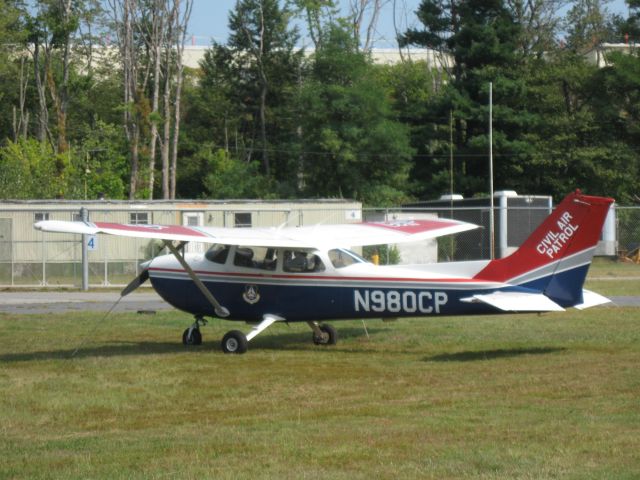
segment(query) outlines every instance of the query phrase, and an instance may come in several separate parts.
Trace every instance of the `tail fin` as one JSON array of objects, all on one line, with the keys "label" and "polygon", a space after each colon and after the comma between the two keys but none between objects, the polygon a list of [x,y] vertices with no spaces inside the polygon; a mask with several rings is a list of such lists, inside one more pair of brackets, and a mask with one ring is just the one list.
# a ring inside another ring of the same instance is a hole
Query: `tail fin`
[{"label": "tail fin", "polygon": [[491,261],[475,278],[509,283],[540,291],[564,308],[582,303],[582,288],[609,208],[614,200],[610,198],[583,195],[579,190],[564,198],[554,211],[525,241],[520,248],[508,257]]}]

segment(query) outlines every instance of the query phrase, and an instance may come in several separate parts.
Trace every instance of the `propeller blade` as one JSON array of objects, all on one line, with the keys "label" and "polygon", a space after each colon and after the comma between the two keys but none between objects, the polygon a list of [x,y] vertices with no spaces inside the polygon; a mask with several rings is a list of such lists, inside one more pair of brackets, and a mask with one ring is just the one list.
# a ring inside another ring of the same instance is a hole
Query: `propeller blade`
[{"label": "propeller blade", "polygon": [[121,298],[129,294],[135,290],[146,281],[149,277],[149,273],[148,269],[144,269],[141,273],[132,280],[121,292]]}]

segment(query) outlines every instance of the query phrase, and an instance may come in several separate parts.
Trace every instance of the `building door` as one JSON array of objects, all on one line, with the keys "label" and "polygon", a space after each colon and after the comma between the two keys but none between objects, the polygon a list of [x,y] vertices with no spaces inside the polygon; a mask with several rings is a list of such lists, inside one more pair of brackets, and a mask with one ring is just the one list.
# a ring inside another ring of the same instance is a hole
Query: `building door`
[{"label": "building door", "polygon": [[12,219],[8,218],[0,218],[0,284],[8,285],[12,283],[12,276],[11,272],[12,268]]},{"label": "building door", "polygon": [[[204,222],[204,212],[183,212],[183,226],[193,226],[198,227],[203,226]],[[206,244],[194,242],[190,242],[185,248],[185,253],[204,253],[207,248],[208,248],[209,244]]]}]

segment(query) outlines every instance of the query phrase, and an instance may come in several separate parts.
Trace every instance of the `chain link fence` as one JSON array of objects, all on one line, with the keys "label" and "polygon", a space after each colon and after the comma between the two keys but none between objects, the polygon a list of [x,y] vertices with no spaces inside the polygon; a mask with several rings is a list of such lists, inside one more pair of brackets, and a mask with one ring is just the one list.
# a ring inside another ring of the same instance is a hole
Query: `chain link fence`
[{"label": "chain link fence", "polygon": [[640,207],[616,207],[616,221],[617,255],[620,260],[625,261],[632,261],[636,263],[640,263]]},{"label": "chain link fence", "polygon": [[[284,225],[293,226],[368,221],[407,221],[425,218],[452,218],[480,225],[482,228],[414,245],[365,249],[365,255],[378,254],[382,263],[399,263],[408,264],[447,261],[479,260],[491,258],[493,249],[495,257],[509,255],[549,214],[549,208],[508,208],[508,212],[495,207],[495,241],[492,247],[489,226],[490,211],[489,207],[362,209],[358,204],[345,207],[285,209],[272,208],[267,210],[241,209],[206,211],[188,211],[172,209],[145,211],[112,208],[90,209],[90,220],[121,223],[178,224],[228,227],[257,226],[263,227]],[[79,218],[79,208],[25,209],[4,209],[0,210],[0,287],[79,287],[82,283],[82,237],[78,235],[39,232],[33,228],[33,223],[40,220],[73,220]],[[101,235],[94,238],[88,253],[89,283],[91,287],[119,287],[127,284],[139,271],[139,264],[162,253],[162,243],[156,240],[129,238]],[[605,254],[640,260],[640,207],[616,207],[615,236],[617,248]],[[190,252],[204,252],[208,245],[193,243],[187,246]]]}]

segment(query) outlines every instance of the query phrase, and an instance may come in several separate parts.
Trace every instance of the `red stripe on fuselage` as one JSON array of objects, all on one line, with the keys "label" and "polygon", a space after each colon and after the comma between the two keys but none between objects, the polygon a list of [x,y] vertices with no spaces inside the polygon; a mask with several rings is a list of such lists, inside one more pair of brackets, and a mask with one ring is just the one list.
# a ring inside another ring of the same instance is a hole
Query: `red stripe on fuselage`
[{"label": "red stripe on fuselage", "polygon": [[[362,281],[403,282],[418,282],[425,283],[429,282],[452,283],[471,283],[478,284],[497,283],[473,279],[423,278],[373,277],[354,277],[332,276],[302,275],[266,274],[258,274],[231,272],[224,272],[202,271],[197,270],[193,272],[197,274],[219,276],[244,277],[254,279],[277,279],[290,280],[294,279],[307,280],[329,280]],[[148,270],[152,271],[178,273],[188,273],[184,270],[180,269],[161,268],[155,267]]]}]

